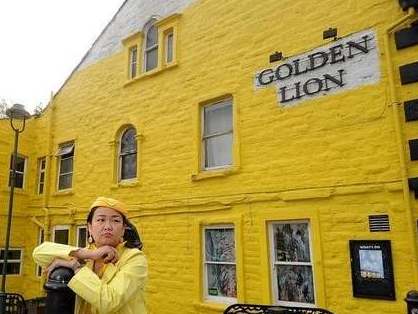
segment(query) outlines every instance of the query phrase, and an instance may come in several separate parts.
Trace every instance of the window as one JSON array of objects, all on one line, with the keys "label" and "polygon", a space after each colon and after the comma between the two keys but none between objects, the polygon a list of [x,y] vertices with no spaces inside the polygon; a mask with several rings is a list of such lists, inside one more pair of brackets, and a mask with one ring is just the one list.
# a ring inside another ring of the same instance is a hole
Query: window
[{"label": "window", "polygon": [[174,42],[174,36],[173,31],[171,28],[165,35],[165,61],[167,65],[173,61],[174,46],[173,48]]},{"label": "window", "polygon": [[[44,242],[44,229],[40,228],[39,227],[38,234],[38,245],[39,245]],[[36,265],[36,275],[40,277],[41,275],[42,277],[42,271],[43,271],[41,266],[40,265]]]},{"label": "window", "polygon": [[271,257],[273,273],[272,281],[274,294],[274,302],[285,305],[296,306],[307,306],[315,304],[315,297],[313,271],[313,266],[311,252],[309,223],[305,221],[295,221],[293,222],[281,222],[271,224],[270,229]]},{"label": "window", "polygon": [[204,106],[202,109],[202,168],[205,170],[220,168],[232,165],[233,147],[232,148],[233,141],[232,106],[232,100],[228,99],[214,104]]},{"label": "window", "polygon": [[[15,182],[14,187],[23,189],[24,185],[24,174],[26,166],[26,158],[18,155],[16,159],[16,171]],[[13,173],[13,155],[11,155],[10,164],[9,186],[11,186],[11,182]]]},{"label": "window", "polygon": [[120,142],[119,161],[119,180],[125,180],[135,178],[137,175],[137,149],[136,130],[132,127],[128,127],[122,134]]},{"label": "window", "polygon": [[69,244],[69,227],[67,226],[55,226],[54,229],[53,235],[54,237],[53,242],[63,244]]},{"label": "window", "polygon": [[158,30],[155,24],[156,20],[152,19],[153,20],[149,21],[145,28],[146,32],[145,31],[145,36],[144,59],[144,71],[146,72],[151,70],[157,67],[158,63]]},{"label": "window", "polygon": [[136,77],[137,73],[137,56],[138,52],[137,50],[137,46],[134,46],[129,49],[129,65],[130,63],[129,70],[129,75],[131,79]]},{"label": "window", "polygon": [[78,226],[77,229],[77,247],[86,247],[87,243],[87,227],[85,226]]},{"label": "window", "polygon": [[73,167],[74,149],[74,143],[69,143],[60,145],[57,153],[58,161],[58,190],[68,189],[72,187]]},{"label": "window", "polygon": [[[15,249],[9,248],[7,256],[7,263],[6,274],[11,275],[20,275],[21,273],[22,257],[22,249]],[[4,264],[5,250],[6,249],[2,248],[0,250],[0,270],[3,271]]]},{"label": "window", "polygon": [[235,245],[234,230],[233,226],[225,225],[220,226],[213,226],[204,228],[203,240],[204,242],[204,254],[203,258],[204,264],[204,283],[205,299],[208,300],[229,303],[236,302],[237,294]]},{"label": "window", "polygon": [[37,194],[39,195],[43,194],[44,191],[45,181],[46,161],[46,158],[44,157],[38,159],[38,175]]}]

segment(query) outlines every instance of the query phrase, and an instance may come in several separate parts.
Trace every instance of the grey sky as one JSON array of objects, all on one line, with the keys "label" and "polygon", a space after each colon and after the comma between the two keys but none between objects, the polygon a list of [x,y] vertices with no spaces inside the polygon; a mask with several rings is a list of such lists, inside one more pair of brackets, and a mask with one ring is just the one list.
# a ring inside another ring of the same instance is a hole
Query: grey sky
[{"label": "grey sky", "polygon": [[124,0],[0,0],[0,7],[1,16],[0,23],[0,36],[1,40],[0,59],[0,98],[5,99],[10,105],[16,102],[24,104],[30,112],[40,103],[44,106],[48,103],[51,92],[56,92],[79,62],[101,32],[122,4]]}]

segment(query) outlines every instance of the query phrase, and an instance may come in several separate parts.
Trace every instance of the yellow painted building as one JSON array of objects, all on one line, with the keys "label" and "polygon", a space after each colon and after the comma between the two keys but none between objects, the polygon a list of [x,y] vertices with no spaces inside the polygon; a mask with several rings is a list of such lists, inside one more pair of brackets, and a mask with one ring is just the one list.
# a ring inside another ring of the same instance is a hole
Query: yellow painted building
[{"label": "yellow painted building", "polygon": [[[418,206],[414,191],[418,168],[416,152],[418,91],[417,75],[418,47],[412,35],[418,16],[412,8],[403,10],[396,0],[309,1],[185,0],[175,1],[127,0],[41,115],[28,121],[19,143],[19,186],[16,190],[11,240],[13,257],[6,289],[31,298],[42,295],[42,280],[30,254],[41,238],[74,244],[83,243],[85,221],[88,205],[99,195],[114,197],[128,203],[130,217],[140,231],[149,262],[150,276],[147,288],[147,304],[150,313],[221,313],[231,303],[278,304],[326,308],[335,313],[406,313],[406,291],[418,288],[417,241]],[[0,244],[5,241],[13,135],[7,119],[0,121]]]}]

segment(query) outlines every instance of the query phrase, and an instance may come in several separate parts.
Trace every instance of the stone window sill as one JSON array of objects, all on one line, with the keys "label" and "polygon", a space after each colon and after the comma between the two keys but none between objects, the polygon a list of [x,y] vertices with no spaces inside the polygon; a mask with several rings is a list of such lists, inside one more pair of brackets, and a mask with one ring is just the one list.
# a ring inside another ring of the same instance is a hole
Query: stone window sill
[{"label": "stone window sill", "polygon": [[236,174],[240,171],[238,167],[227,167],[229,168],[225,168],[213,170],[202,171],[196,174],[192,174],[191,176],[191,180],[194,181],[198,181],[213,178],[224,177]]},{"label": "stone window sill", "polygon": [[111,189],[126,188],[132,188],[141,186],[141,183],[136,179],[132,179],[134,180],[124,180],[119,182],[115,184],[112,184]]},{"label": "stone window sill", "polygon": [[128,80],[124,85],[124,87],[130,86],[136,82],[144,80],[157,75],[167,70],[173,69],[179,65],[175,61],[171,63],[163,66],[157,67],[156,69],[143,73],[142,73],[134,78]]},{"label": "stone window sill", "polygon": [[69,196],[74,195],[74,193],[72,189],[65,189],[67,190],[62,190],[54,192],[52,195],[55,196]]}]

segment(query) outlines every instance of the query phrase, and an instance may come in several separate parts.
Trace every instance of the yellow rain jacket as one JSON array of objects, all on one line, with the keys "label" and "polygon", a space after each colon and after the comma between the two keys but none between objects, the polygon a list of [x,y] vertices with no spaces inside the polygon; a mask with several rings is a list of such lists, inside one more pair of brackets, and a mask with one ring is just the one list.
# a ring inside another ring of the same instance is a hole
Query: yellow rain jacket
[{"label": "yellow rain jacket", "polygon": [[[147,314],[144,299],[144,288],[147,278],[147,262],[144,254],[139,249],[131,249],[124,247],[124,244],[120,244],[117,248],[119,255],[119,259],[116,264],[107,263],[100,278],[92,271],[92,262],[88,263],[78,271],[71,280],[68,285],[76,294],[75,314]],[[44,267],[48,266],[55,258],[70,259],[69,255],[71,251],[77,250],[79,248],[71,246],[49,242],[45,242],[33,250],[33,257],[36,262]]]}]

